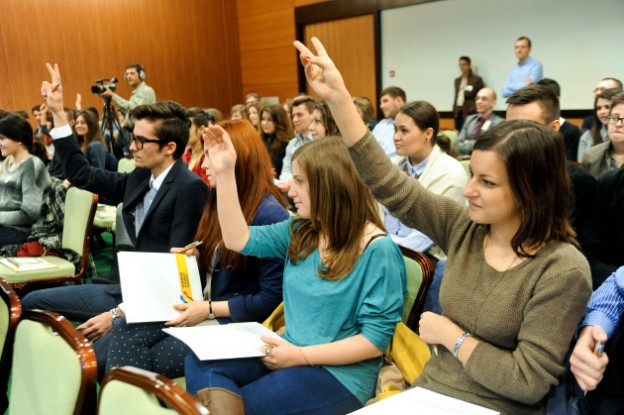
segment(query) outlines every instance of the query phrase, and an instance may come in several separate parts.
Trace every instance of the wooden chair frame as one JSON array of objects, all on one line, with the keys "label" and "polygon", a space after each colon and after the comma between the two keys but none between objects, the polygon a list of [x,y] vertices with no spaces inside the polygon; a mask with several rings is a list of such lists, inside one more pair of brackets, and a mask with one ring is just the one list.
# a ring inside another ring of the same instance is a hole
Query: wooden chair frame
[{"label": "wooden chair frame", "polygon": [[7,330],[7,334],[5,339],[3,348],[0,352],[0,413],[4,413],[8,407],[8,399],[7,395],[9,375],[11,370],[14,337],[16,328],[22,313],[21,304],[17,295],[10,286],[4,279],[0,278],[0,296],[8,308],[9,314],[9,320]]},{"label": "wooden chair frame", "polygon": [[82,284],[89,264],[89,259],[90,245],[92,234],[93,223],[98,201],[98,195],[92,192],[92,202],[87,221],[87,225],[84,236],[83,247],[81,258],[80,268],[78,272],[72,276],[64,276],[28,281],[20,283],[11,284],[12,288],[22,297],[27,293],[36,289],[58,285],[63,282],[72,282],[75,284]]},{"label": "wooden chair frame", "polygon": [[75,328],[69,320],[60,314],[41,310],[24,310],[21,320],[30,320],[38,322],[48,326],[64,340],[76,353],[80,361],[82,374],[80,388],[74,411],[74,415],[89,415],[95,413],[97,405],[96,397],[97,365],[95,352],[89,340],[79,331]]},{"label": "wooden chair frame", "polygon": [[434,268],[430,259],[424,254],[399,245],[399,247],[403,255],[413,260],[419,264],[422,270],[422,283],[411,310],[406,324],[412,331],[417,332],[420,316],[422,313],[425,300],[429,289],[432,283],[434,274]]},{"label": "wooden chair frame", "polygon": [[129,366],[123,366],[114,368],[106,374],[101,386],[100,397],[104,393],[107,383],[113,381],[120,381],[137,387],[155,395],[159,399],[166,403],[171,409],[182,415],[209,415],[208,409],[202,405],[181,386],[172,380],[162,375],[145,370]]}]

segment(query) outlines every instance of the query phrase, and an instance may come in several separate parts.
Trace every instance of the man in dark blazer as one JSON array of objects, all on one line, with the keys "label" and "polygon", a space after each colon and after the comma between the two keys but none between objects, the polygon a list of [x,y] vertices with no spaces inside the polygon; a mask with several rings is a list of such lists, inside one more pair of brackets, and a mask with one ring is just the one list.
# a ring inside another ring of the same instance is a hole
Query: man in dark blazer
[{"label": "man in dark blazer", "polygon": [[476,95],[480,89],[485,86],[481,77],[473,74],[471,67],[471,62],[470,58],[466,56],[459,57],[459,67],[462,75],[454,80],[454,90],[455,90],[453,106],[455,122],[455,129],[460,132],[464,122],[468,116],[476,112],[476,105],[475,101]]},{"label": "man in dark blazer", "polygon": [[[52,83],[44,83],[44,92],[49,107],[54,117],[55,127],[51,132],[57,152],[61,160],[68,179],[74,186],[94,192],[115,202],[123,202],[123,222],[136,250],[148,252],[169,252],[171,247],[181,247],[192,241],[209,195],[209,189],[201,178],[188,170],[181,158],[189,137],[190,121],[184,108],[172,101],[139,106],[131,111],[131,115],[136,121],[131,145],[137,169],[130,173],[117,173],[91,167],[84,157],[70,128],[63,109],[62,89],[58,68],[49,67]],[[24,297],[21,304],[25,309],[40,308],[61,313],[75,321],[87,321],[78,327],[91,340],[99,339],[110,331],[114,319],[123,314],[123,310],[118,306],[121,302],[120,285],[89,284],[77,286],[68,286],[35,291]],[[54,91],[53,85],[59,85]]]}]

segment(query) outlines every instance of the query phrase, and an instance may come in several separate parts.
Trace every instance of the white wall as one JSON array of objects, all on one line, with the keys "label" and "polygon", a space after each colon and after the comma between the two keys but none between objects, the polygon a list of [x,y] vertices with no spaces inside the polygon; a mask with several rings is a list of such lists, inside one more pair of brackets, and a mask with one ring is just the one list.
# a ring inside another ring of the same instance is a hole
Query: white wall
[{"label": "white wall", "polygon": [[[590,109],[593,105],[593,90],[597,82],[604,77],[614,77],[624,81],[624,0],[445,0],[383,11],[381,17],[382,59],[382,86],[397,85],[406,90],[408,100],[424,99],[429,101],[440,111],[451,111],[454,92],[453,80],[460,75],[457,59],[463,55],[470,56],[476,73],[483,77],[485,83],[496,91],[499,97],[496,109],[506,109],[501,91],[509,70],[517,61],[512,50],[516,38],[522,35],[530,37],[533,44],[531,56],[541,61],[544,66],[544,76],[558,81],[562,88],[561,109]],[[393,77],[388,76],[391,69],[397,74]]]}]

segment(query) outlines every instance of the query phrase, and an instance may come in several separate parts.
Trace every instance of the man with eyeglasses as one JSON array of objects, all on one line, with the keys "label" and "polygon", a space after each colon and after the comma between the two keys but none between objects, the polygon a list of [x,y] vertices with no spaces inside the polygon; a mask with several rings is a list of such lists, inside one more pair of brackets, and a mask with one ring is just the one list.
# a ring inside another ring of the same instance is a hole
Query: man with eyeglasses
[{"label": "man with eyeglasses", "polygon": [[[182,247],[192,241],[209,195],[209,189],[199,177],[188,170],[181,158],[189,137],[190,121],[184,108],[171,100],[136,107],[129,113],[136,120],[131,145],[137,169],[130,173],[117,173],[91,167],[86,160],[69,126],[63,108],[62,86],[58,67],[47,64],[53,83],[44,82],[42,92],[54,117],[55,128],[51,132],[57,152],[69,180],[74,186],[91,191],[118,203],[123,202],[123,223],[136,251],[153,252],[168,252],[173,247]],[[89,284],[45,289],[30,293],[21,300],[24,309],[39,308],[58,312],[75,321],[85,321],[78,328],[92,341],[100,339],[111,331],[114,319],[122,315],[120,285]],[[108,351],[108,341],[100,340],[95,345],[99,368]]]}]

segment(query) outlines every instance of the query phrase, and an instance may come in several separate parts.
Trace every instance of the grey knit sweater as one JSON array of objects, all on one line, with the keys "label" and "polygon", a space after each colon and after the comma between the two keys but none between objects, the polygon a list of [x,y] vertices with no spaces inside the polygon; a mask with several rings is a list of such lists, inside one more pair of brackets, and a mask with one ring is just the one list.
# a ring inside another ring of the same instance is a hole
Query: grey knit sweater
[{"label": "grey knit sweater", "polygon": [[416,385],[509,414],[545,413],[545,395],[564,369],[564,359],[577,324],[582,316],[591,292],[590,271],[585,258],[573,245],[554,241],[541,248],[534,258],[528,259],[504,272],[496,271],[485,262],[482,249],[487,227],[471,222],[465,207],[448,198],[433,194],[423,189],[416,180],[411,180],[392,164],[372,135],[368,134],[365,138],[351,147],[349,151],[362,178],[377,199],[405,224],[426,234],[449,255],[441,287],[440,296],[443,313],[461,328],[472,333],[479,342],[465,366],[443,347],[427,364],[423,374],[415,381]]},{"label": "grey knit sweater", "polygon": [[43,200],[51,185],[51,180],[48,172],[42,161],[35,156],[31,155],[21,162],[16,169],[12,171],[13,160],[11,156],[3,162],[0,178],[0,225],[8,226],[28,234],[32,225],[40,219]]}]

